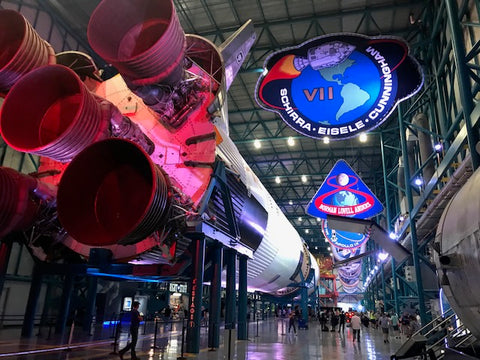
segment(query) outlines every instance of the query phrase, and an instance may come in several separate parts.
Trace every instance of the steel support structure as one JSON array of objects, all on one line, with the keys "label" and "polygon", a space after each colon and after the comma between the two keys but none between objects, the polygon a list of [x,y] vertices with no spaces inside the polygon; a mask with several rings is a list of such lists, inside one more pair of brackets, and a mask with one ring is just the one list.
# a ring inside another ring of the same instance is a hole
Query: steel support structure
[{"label": "steel support structure", "polygon": [[204,274],[205,247],[206,243],[205,235],[202,233],[192,233],[188,235],[194,243],[193,263],[192,267],[193,271],[189,286],[190,294],[188,313],[186,337],[186,348],[188,353],[200,353],[200,331],[202,307],[203,280]]},{"label": "steel support structure", "polygon": [[412,190],[410,185],[411,179],[409,167],[408,151],[407,147],[406,130],[402,114],[402,105],[398,104],[398,121],[401,143],[402,153],[404,164],[405,188],[405,195],[406,195],[408,211],[410,215],[410,230],[412,250],[412,258],[416,276],[416,287],[419,304],[419,312],[422,323],[424,324],[428,323],[427,319],[424,295],[420,260],[418,252],[418,246],[416,228],[416,220],[412,212],[414,206]]},{"label": "steel support structure", "polygon": [[215,349],[219,347],[220,331],[221,303],[221,282],[222,262],[223,246],[217,242],[212,245],[212,264],[213,268],[210,288],[209,311],[208,338],[208,347],[211,349]]},{"label": "steel support structure", "polygon": [[238,331],[237,336],[238,340],[248,340],[247,333],[247,276],[247,263],[248,257],[244,255],[239,255],[239,274],[238,297]]},{"label": "steel support structure", "polygon": [[235,318],[236,309],[236,251],[229,249],[224,251],[224,256],[226,268],[226,282],[225,315],[225,330],[232,329],[232,330],[236,328],[236,316]]}]

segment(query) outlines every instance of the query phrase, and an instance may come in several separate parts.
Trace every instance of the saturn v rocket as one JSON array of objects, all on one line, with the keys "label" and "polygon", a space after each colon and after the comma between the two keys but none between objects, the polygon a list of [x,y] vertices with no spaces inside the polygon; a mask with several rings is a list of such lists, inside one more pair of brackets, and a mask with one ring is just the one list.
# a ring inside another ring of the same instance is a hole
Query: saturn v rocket
[{"label": "saturn v rocket", "polygon": [[[189,241],[185,235],[193,224],[204,223],[211,229],[207,236],[249,257],[248,288],[276,294],[293,293],[292,283],[318,279],[318,265],[304,242],[242,157],[228,135],[228,111],[226,105],[226,92],[254,40],[253,26],[249,22],[219,47],[197,35],[185,35],[171,1],[153,1],[103,0],[93,12],[88,27],[88,38],[93,50],[120,72],[117,76],[102,82],[91,82],[91,73],[85,78],[75,65],[84,54],[54,54],[52,47],[40,38],[20,14],[9,10],[0,10],[1,24],[7,24],[2,42],[6,50],[0,65],[0,90],[5,96],[1,109],[0,130],[5,143],[18,151],[41,156],[37,176],[24,175],[7,168],[0,168],[0,197],[7,200],[0,203],[0,238],[10,233],[33,228],[50,239],[39,244],[29,244],[40,259],[55,262],[53,248],[64,247],[87,259],[92,248],[110,249],[114,261],[138,264],[170,264],[173,268],[188,251]],[[224,186],[211,186],[214,181]]]}]

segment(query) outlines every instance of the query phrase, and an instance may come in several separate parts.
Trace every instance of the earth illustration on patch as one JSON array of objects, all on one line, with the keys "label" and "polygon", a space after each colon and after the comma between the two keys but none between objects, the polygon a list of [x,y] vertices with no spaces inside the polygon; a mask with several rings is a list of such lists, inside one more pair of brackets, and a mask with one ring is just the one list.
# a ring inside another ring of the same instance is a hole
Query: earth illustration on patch
[{"label": "earth illustration on patch", "polygon": [[399,38],[368,37],[355,34],[334,34],[312,39],[300,45],[275,52],[266,59],[263,72],[258,81],[255,94],[258,104],[266,110],[277,112],[285,123],[298,132],[306,136],[319,139],[327,137],[333,140],[339,140],[349,138],[377,127],[391,114],[398,102],[416,94],[423,84],[423,74],[417,61],[408,54],[409,50],[406,42]]},{"label": "earth illustration on patch", "polygon": [[[342,62],[334,66],[315,70],[310,66],[305,68],[299,76],[292,81],[292,98],[297,107],[302,109],[302,114],[319,123],[325,122],[328,124],[331,119],[336,121],[338,125],[348,123],[355,120],[373,106],[380,93],[381,87],[378,70],[371,60],[359,52],[353,51],[349,57]],[[324,90],[323,101],[319,89],[326,89],[327,95]],[[329,90],[333,96],[328,98]],[[322,111],[318,111],[318,106],[322,107]],[[321,106],[327,102],[329,106]]]}]

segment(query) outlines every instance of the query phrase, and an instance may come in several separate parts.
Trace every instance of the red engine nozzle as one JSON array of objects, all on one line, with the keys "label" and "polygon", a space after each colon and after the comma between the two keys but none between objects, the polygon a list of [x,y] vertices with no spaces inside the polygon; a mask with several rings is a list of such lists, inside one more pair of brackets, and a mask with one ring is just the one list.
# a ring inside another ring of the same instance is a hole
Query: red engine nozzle
[{"label": "red engine nozzle", "polygon": [[32,195],[32,191],[37,187],[37,180],[30,176],[18,172],[12,169],[0,166],[0,238],[13,231],[25,229],[32,225],[36,218],[39,210],[39,201]]},{"label": "red engine nozzle", "polygon": [[101,106],[95,97],[72,70],[62,65],[47,65],[32,71],[20,79],[11,89],[4,101],[0,119],[0,127],[3,138],[10,146],[19,151],[45,156],[61,162],[67,162],[87,146],[103,136],[108,130],[108,120],[103,115]]},{"label": "red engine nozzle", "polygon": [[6,92],[23,76],[32,70],[36,68],[50,63],[54,63],[55,55],[52,47],[40,37],[25,18],[19,13],[13,10],[0,10],[0,92]]},{"label": "red engine nozzle", "polygon": [[150,159],[146,152],[133,142],[120,139],[108,139],[93,144],[80,153],[68,166],[59,184],[57,202],[60,221],[69,234],[80,243],[93,246],[106,246],[116,244],[131,244],[142,240],[161,226],[166,219],[170,205],[168,180],[162,172]]},{"label": "red engine nozzle", "polygon": [[91,46],[100,56],[115,66],[126,80],[136,86],[147,85],[157,83],[175,84],[181,79],[183,72],[183,63],[185,48],[185,36],[178,19],[172,0],[139,0],[135,1],[127,0],[103,0],[97,7],[90,18],[87,35]]}]

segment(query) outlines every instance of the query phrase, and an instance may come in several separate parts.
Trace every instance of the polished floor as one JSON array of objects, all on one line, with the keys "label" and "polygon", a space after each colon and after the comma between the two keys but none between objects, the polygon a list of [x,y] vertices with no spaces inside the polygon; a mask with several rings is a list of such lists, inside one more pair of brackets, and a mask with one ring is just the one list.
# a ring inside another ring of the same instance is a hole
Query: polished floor
[{"label": "polished floor", "polygon": [[[298,360],[317,359],[334,360],[345,359],[350,360],[359,359],[378,360],[389,359],[406,338],[396,338],[392,333],[388,343],[384,343],[380,329],[362,328],[360,342],[352,342],[352,329],[346,328],[344,333],[332,332],[322,332],[318,322],[310,321],[308,330],[297,330],[297,334],[287,332],[287,319],[269,319],[261,321],[249,323],[249,340],[232,342],[230,348],[224,336],[221,337],[221,345],[216,351],[210,351],[207,347],[207,329],[201,328],[201,349],[199,354],[183,354],[184,359],[218,360],[222,359],[283,360]],[[74,329],[69,343],[70,334],[60,337],[56,337],[50,333],[48,328],[41,329],[39,336],[36,328],[36,335],[30,339],[21,339],[19,329],[0,329],[0,358],[27,360],[80,359],[96,360],[107,359],[120,359],[114,352],[113,328],[104,328],[95,329],[93,336],[88,336],[79,329]],[[137,355],[141,360],[168,359],[176,360],[182,357],[182,327],[181,322],[168,325],[159,324],[155,347],[153,334],[154,324],[147,324],[147,328],[140,330],[139,342],[137,346]],[[123,347],[126,343],[129,334],[122,332],[118,346]],[[130,359],[129,354],[125,354],[124,359]]]}]

